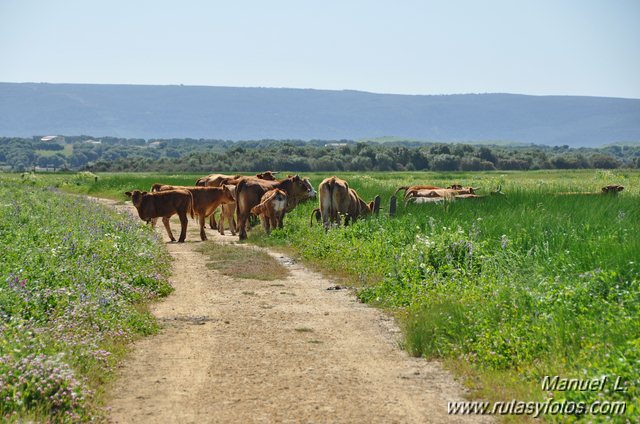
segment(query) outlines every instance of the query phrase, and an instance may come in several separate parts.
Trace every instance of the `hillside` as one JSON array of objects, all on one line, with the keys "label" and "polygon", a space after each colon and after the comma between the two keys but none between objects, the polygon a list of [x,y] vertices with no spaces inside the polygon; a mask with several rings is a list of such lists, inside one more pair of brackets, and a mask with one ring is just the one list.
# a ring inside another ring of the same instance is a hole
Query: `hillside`
[{"label": "hillside", "polygon": [[504,141],[553,145],[595,146],[624,141],[640,141],[640,99],[557,96],[533,96],[506,94],[474,94],[441,96],[377,94],[363,92],[273,88],[244,88],[185,86],[158,86],[10,83],[0,83],[0,136],[28,136],[44,134],[111,136],[149,138],[211,138],[235,140],[250,139],[359,139],[385,136],[443,142]]}]

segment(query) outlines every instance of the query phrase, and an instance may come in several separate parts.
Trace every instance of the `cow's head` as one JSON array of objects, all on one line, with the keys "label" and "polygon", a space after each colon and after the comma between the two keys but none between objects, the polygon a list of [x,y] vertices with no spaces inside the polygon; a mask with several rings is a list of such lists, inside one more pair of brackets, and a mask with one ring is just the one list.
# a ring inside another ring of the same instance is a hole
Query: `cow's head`
[{"label": "cow's head", "polygon": [[257,178],[260,179],[272,181],[276,179],[275,174],[276,176],[277,172],[271,171],[265,171],[265,172],[257,174],[256,175]]},{"label": "cow's head", "polygon": [[222,190],[222,203],[231,203],[235,202],[235,186],[231,185],[223,185]]},{"label": "cow's head", "polygon": [[307,191],[307,197],[308,199],[313,198],[315,198],[317,193],[316,192],[312,186],[308,178],[304,178],[302,181]]},{"label": "cow's head", "polygon": [[234,203],[236,199],[236,185],[233,185],[225,184],[224,187],[225,188],[229,191],[230,191],[233,198]]},{"label": "cow's head", "polygon": [[131,197],[133,205],[137,208],[141,207],[143,197],[148,194],[146,191],[134,190],[130,192],[123,193],[129,197]]},{"label": "cow's head", "polygon": [[290,185],[288,190],[288,203],[287,210],[289,211],[293,209],[297,204],[303,201],[307,200],[316,196],[316,193],[312,186],[307,178],[302,178],[298,175],[293,176],[289,176],[286,180],[281,181],[290,181]]}]

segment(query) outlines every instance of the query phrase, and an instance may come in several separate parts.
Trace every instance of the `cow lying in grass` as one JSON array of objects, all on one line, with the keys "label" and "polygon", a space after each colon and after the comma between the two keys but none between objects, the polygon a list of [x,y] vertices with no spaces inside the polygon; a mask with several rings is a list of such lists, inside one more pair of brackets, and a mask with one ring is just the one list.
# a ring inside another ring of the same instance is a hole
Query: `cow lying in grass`
[{"label": "cow lying in grass", "polygon": [[609,185],[602,187],[600,192],[561,192],[557,194],[564,195],[601,195],[599,194],[615,195],[624,190],[624,186],[618,185]]},{"label": "cow lying in grass", "polygon": [[300,202],[315,196],[315,192],[307,178],[303,179],[297,176],[290,176],[284,179],[273,181],[262,180],[255,178],[241,178],[236,187],[236,203],[237,227],[241,241],[247,238],[246,228],[249,217],[251,213],[251,209],[260,204],[262,196],[269,190],[278,189],[283,190],[287,195],[287,201],[286,212],[291,211]]},{"label": "cow lying in grass", "polygon": [[361,199],[355,190],[349,187],[347,182],[337,177],[333,176],[325,179],[319,184],[320,207],[312,212],[311,226],[313,222],[313,215],[317,219],[321,218],[325,229],[328,229],[331,223],[341,225],[341,221],[343,217],[345,226],[359,218],[369,215],[376,210],[376,201],[379,208],[379,197],[368,204]]},{"label": "cow lying in grass", "polygon": [[251,209],[251,213],[259,217],[263,227],[266,233],[269,234],[272,228],[283,228],[283,219],[286,212],[286,208],[288,197],[285,191],[278,189],[268,191],[262,196],[260,204]]},{"label": "cow lying in grass", "polygon": [[206,217],[210,215],[221,205],[228,203],[232,203],[235,201],[230,186],[216,187],[186,187],[154,184],[153,188],[156,188],[162,192],[166,190],[173,190],[178,189],[187,190],[193,195],[193,209],[199,220],[201,241],[208,240],[204,228]]},{"label": "cow lying in grass", "polygon": [[609,186],[602,187],[601,192],[604,194],[614,194],[614,195],[624,190],[624,186],[618,185],[607,185]]},{"label": "cow lying in grass", "polygon": [[[483,198],[487,195],[479,195],[475,193],[480,189],[471,187],[463,187],[458,184],[446,189],[426,189],[411,191],[408,196],[405,197],[405,206],[409,203],[421,204],[424,203],[438,203],[446,201],[452,201],[462,199]],[[502,192],[502,186],[500,185],[495,191],[491,191],[489,195],[505,195]],[[391,203],[395,204],[395,197],[392,197]]]},{"label": "cow lying in grass", "polygon": [[430,185],[425,185],[403,186],[399,187],[394,194],[393,197],[395,197],[400,190],[405,190],[404,199],[406,204],[408,200],[414,197],[424,197],[424,193],[428,193],[433,190],[454,190],[461,191],[460,195],[461,194],[474,194],[472,190],[478,190],[471,187],[465,188],[461,185],[457,184],[453,184],[446,188]]},{"label": "cow lying in grass", "polygon": [[405,195],[405,205],[410,202],[417,203],[426,203],[439,202],[447,200],[449,201],[462,198],[473,198],[480,197],[474,193],[479,189],[471,187],[466,187],[456,186],[456,188],[436,189],[423,189],[407,191]]},{"label": "cow lying in grass", "polygon": [[178,242],[184,242],[186,236],[187,222],[188,224],[187,213],[194,219],[193,202],[193,197],[190,191],[186,190],[172,190],[154,193],[147,193],[146,191],[134,190],[130,192],[124,194],[131,198],[134,206],[135,206],[141,219],[149,223],[153,222],[157,218],[161,218],[169,237],[171,241],[175,242],[169,223],[169,218],[175,214],[178,214],[181,225],[181,231]]}]

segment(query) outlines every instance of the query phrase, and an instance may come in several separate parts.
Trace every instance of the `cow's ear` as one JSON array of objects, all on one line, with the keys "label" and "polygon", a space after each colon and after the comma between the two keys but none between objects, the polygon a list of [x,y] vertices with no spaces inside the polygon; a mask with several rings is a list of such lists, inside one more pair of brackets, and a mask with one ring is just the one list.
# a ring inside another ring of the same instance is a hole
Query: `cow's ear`
[{"label": "cow's ear", "polygon": [[148,192],[146,191],[144,191],[141,193],[143,196],[148,194]]},{"label": "cow's ear", "polygon": [[128,191],[123,194],[127,195],[125,196],[132,197],[132,193],[129,191]]},{"label": "cow's ear", "polygon": [[374,201],[371,201],[368,206],[371,212],[372,211],[373,213],[374,209]]}]

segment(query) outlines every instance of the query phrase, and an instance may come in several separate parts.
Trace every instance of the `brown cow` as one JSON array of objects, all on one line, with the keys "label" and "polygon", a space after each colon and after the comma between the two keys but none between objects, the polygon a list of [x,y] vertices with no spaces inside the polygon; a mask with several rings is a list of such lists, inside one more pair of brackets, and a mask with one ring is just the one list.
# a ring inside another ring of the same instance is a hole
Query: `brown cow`
[{"label": "brown cow", "polygon": [[[211,174],[205,177],[199,178],[196,182],[196,186],[220,187],[223,185],[236,185],[241,178],[256,178],[266,180],[275,180],[276,171],[265,171],[254,176],[231,175],[219,174]],[[233,219],[233,212],[229,212],[236,209],[234,204],[226,204],[222,206],[221,219],[224,223],[225,216],[231,224],[230,229],[235,236],[235,219]],[[210,228],[214,229],[217,228],[223,236],[224,234],[224,228],[220,228],[220,226],[215,219],[215,210],[210,217]]]},{"label": "brown cow", "polygon": [[[193,197],[193,207],[194,213],[199,217],[200,231],[201,240],[208,240],[204,228],[206,216],[210,215],[221,205],[227,203],[231,203],[235,201],[230,186],[224,186],[222,187],[179,187],[189,191]],[[162,185],[160,187],[161,191],[179,188],[176,186]]]},{"label": "brown cow", "polygon": [[182,189],[187,189],[191,187],[187,186],[183,186],[171,185],[156,183],[151,186],[150,192],[155,192],[171,190]]},{"label": "brown cow", "polygon": [[[412,186],[402,186],[397,189],[393,196],[395,197],[400,190],[405,190],[405,194],[404,197],[405,203],[412,197],[421,197],[419,192],[425,192],[422,190],[443,190],[446,188],[430,185],[416,185]],[[445,189],[460,190],[464,190],[463,186],[459,184],[452,184]]]},{"label": "brown cow", "polygon": [[267,234],[270,234],[271,228],[283,228],[283,219],[286,212],[285,210],[287,203],[287,195],[283,190],[277,189],[267,191],[262,197],[260,204],[251,209],[251,213],[260,217],[261,223]]},{"label": "brown cow", "polygon": [[264,171],[264,172],[257,174],[256,175],[257,178],[260,179],[272,181],[276,180],[276,179],[275,175],[279,172],[271,171]]},{"label": "brown cow", "polygon": [[280,180],[270,181],[257,179],[241,178],[236,188],[236,203],[237,227],[240,240],[247,239],[246,227],[252,208],[258,205],[263,195],[268,191],[274,189],[282,189],[287,195],[287,205],[285,209],[287,212],[293,209],[298,203],[316,195],[308,179],[302,179],[297,175]]},{"label": "brown cow", "polygon": [[240,175],[235,175],[215,174],[211,174],[200,178],[196,181],[195,186],[202,186],[219,187],[227,183],[227,181],[233,179],[243,177]]},{"label": "brown cow", "polygon": [[366,216],[374,212],[375,200],[367,204],[360,198],[355,190],[349,187],[347,182],[337,177],[333,176],[325,179],[319,184],[320,202],[320,208],[312,212],[317,217],[318,210],[326,230],[332,222],[340,225],[342,216],[346,217],[344,225],[347,226],[350,220],[353,221],[360,217]]},{"label": "brown cow", "polygon": [[187,222],[188,224],[187,213],[194,219],[193,202],[193,197],[190,191],[186,190],[172,190],[155,193],[147,193],[146,191],[135,190],[128,192],[124,194],[131,198],[134,206],[135,206],[141,219],[147,222],[151,222],[155,218],[162,217],[162,221],[169,237],[171,241],[175,242],[169,223],[169,218],[175,214],[178,214],[181,225],[181,231],[178,242],[184,242],[186,236]]},{"label": "brown cow", "polygon": [[[209,176],[202,177],[196,180],[195,186],[214,187],[220,187],[224,185],[229,184],[229,181],[242,177],[241,175],[210,174]],[[214,229],[218,228],[215,217],[215,210],[210,217],[210,228]]]},{"label": "brown cow", "polygon": [[454,186],[461,188],[431,189],[427,189],[408,191],[405,196],[405,205],[410,202],[417,203],[425,203],[440,202],[446,200],[450,201],[459,198],[475,198],[480,196],[476,195],[475,192],[480,189],[471,187],[464,188],[460,186]]}]

